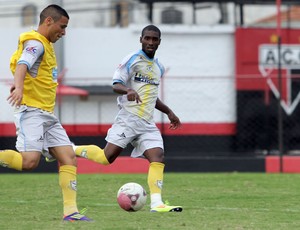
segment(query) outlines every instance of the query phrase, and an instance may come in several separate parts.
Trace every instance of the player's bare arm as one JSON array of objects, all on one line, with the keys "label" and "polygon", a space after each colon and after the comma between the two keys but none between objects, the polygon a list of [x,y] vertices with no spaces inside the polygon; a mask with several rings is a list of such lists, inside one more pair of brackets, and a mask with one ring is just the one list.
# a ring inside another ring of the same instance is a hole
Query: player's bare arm
[{"label": "player's bare arm", "polygon": [[113,86],[114,93],[115,92],[119,94],[126,94],[127,96],[128,101],[136,101],[138,103],[142,102],[142,99],[141,101],[140,97],[136,91],[132,89],[127,87],[124,85],[120,83],[115,83]]},{"label": "player's bare arm", "polygon": [[27,69],[27,65],[23,64],[21,64],[17,66],[14,77],[14,83],[10,90],[10,94],[8,98],[7,99],[10,105],[11,104],[13,106],[20,106],[23,96],[23,89],[24,81],[26,74]]},{"label": "player's bare arm", "polygon": [[167,114],[168,117],[170,121],[170,124],[169,129],[176,129],[180,127],[181,125],[180,119],[179,119],[171,109],[158,98],[157,99],[156,103],[155,108],[164,113]]}]

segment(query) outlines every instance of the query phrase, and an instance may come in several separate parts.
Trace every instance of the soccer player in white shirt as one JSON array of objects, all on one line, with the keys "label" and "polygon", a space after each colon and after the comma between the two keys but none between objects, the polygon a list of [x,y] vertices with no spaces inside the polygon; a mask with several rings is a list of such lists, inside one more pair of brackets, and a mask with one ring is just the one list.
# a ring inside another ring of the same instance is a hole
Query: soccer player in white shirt
[{"label": "soccer player in white shirt", "polygon": [[164,164],[164,148],[162,136],[153,119],[154,108],[168,115],[170,122],[170,129],[177,129],[181,124],[179,119],[170,108],[161,101],[158,97],[158,89],[160,80],[164,73],[164,66],[154,57],[155,53],[161,42],[161,32],[155,25],[148,25],[142,31],[140,42],[142,45],[142,49],[125,57],[115,72],[113,78],[113,91],[121,95],[118,99],[119,112],[112,127],[108,131],[106,139],[107,143],[103,150],[94,145],[82,146],[74,146],[76,155],[86,158],[105,165],[113,163],[127,145],[131,143],[134,148],[131,154],[132,157],[145,157],[150,163],[148,174],[148,182],[151,198],[151,212],[181,212],[183,208],[180,206],[172,206],[163,203],[161,195],[163,182]]}]

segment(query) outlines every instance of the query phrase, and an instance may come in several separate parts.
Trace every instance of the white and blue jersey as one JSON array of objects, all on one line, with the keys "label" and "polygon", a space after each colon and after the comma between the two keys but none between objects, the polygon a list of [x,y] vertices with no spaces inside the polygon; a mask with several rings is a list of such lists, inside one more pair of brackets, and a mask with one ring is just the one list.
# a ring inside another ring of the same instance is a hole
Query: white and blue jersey
[{"label": "white and blue jersey", "polygon": [[149,122],[153,122],[153,115],[158,94],[160,80],[163,75],[165,70],[162,64],[156,58],[150,59],[141,49],[137,52],[133,53],[125,57],[115,72],[113,78],[113,84],[120,83],[136,91],[139,95],[142,102],[130,101],[127,100],[127,95],[123,95],[118,97],[118,105],[122,108],[131,113],[136,115],[141,118]]}]

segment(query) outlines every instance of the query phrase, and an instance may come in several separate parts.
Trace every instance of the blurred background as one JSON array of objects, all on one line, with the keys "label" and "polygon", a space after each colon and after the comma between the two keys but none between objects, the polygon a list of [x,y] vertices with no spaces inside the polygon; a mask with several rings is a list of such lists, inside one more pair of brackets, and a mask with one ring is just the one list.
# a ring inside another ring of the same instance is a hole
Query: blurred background
[{"label": "blurred background", "polygon": [[[300,98],[300,2],[296,0],[282,1],[280,6],[276,5],[276,1],[260,0],[173,1],[147,0],[81,0],[62,0],[58,1],[36,0],[0,0],[0,28],[1,44],[0,67],[0,149],[15,148],[15,128],[13,122],[13,110],[6,101],[13,78],[9,68],[9,59],[17,47],[18,37],[21,32],[38,28],[39,12],[49,4],[59,4],[68,11],[70,18],[66,36],[55,44],[61,83],[58,90],[56,113],[73,141],[77,144],[96,144],[104,148],[106,132],[111,125],[118,110],[116,103],[117,95],[112,92],[111,81],[114,71],[125,55],[141,48],[139,40],[142,28],[149,24],[154,24],[160,28],[162,33],[162,41],[156,55],[167,70],[160,87],[160,97],[180,118],[183,124],[180,130],[174,131],[169,130],[167,117],[159,113],[155,113],[155,120],[163,135],[165,141],[166,159],[169,163],[169,170],[213,171],[227,170],[228,165],[233,165],[232,169],[244,171],[263,171],[265,156],[294,155],[300,154],[299,102]],[[128,155],[131,148],[129,147],[123,154]]]}]

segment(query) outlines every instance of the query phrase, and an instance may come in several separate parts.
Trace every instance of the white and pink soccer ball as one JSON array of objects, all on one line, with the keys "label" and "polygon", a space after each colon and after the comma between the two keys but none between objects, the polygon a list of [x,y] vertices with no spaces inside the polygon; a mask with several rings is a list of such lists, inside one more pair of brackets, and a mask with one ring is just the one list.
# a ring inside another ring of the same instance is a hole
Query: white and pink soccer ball
[{"label": "white and pink soccer ball", "polygon": [[140,184],[132,182],[124,184],[118,191],[117,196],[117,201],[120,207],[126,211],[131,212],[133,212],[138,211],[142,209],[146,203],[147,199],[147,194],[145,190]]}]

